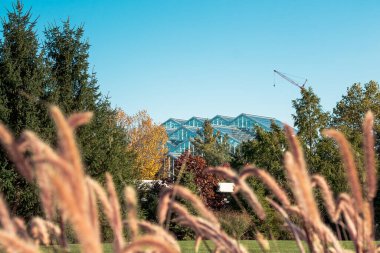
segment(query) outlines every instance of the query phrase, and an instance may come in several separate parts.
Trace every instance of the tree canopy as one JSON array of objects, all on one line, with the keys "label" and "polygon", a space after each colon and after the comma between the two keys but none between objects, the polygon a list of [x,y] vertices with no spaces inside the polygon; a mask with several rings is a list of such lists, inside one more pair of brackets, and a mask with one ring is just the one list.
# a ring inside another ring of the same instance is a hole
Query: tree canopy
[{"label": "tree canopy", "polygon": [[126,114],[120,108],[118,111],[118,124],[124,128],[128,137],[128,142],[126,152],[134,154],[135,158],[134,165],[140,179],[155,179],[157,175],[162,167],[163,161],[167,152],[166,143],[168,139],[164,126],[156,125],[146,111],[141,111],[134,115],[130,116]]},{"label": "tree canopy", "polygon": [[[36,21],[33,17],[30,10],[25,11],[19,0],[2,20],[2,31],[3,39],[0,43],[0,120],[8,126],[17,136],[25,129],[33,130],[45,140],[54,145],[56,140],[54,127],[49,117],[48,109],[51,104],[57,104],[67,115],[79,111],[93,111],[95,115],[93,122],[77,131],[77,140],[82,152],[83,160],[90,175],[98,179],[103,179],[105,171],[110,171],[113,175],[119,189],[125,184],[132,181],[135,177],[131,165],[134,158],[126,153],[125,148],[127,144],[127,134],[117,121],[117,111],[111,107],[109,99],[100,93],[95,73],[89,70],[89,41],[83,38],[85,29],[81,26],[73,27],[68,20],[59,25],[50,25],[44,32],[44,41],[37,37],[36,26]],[[18,215],[25,217],[39,214],[40,210],[34,182],[27,182],[16,173],[6,155],[2,152],[0,156],[0,191],[4,193],[12,211]]]},{"label": "tree canopy", "polygon": [[222,136],[219,131],[215,131],[212,126],[210,121],[206,120],[204,123],[202,131],[198,131],[198,136],[196,136],[192,142],[194,146],[195,154],[203,157],[206,161],[208,166],[215,166],[222,165],[231,161],[231,157],[229,149],[228,140],[228,136],[226,135]]}]

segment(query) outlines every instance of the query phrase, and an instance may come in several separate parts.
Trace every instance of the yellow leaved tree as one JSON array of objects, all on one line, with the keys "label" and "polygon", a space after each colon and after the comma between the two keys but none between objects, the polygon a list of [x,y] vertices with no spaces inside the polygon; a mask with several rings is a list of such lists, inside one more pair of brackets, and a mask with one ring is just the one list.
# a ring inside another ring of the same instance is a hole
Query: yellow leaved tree
[{"label": "yellow leaved tree", "polygon": [[127,151],[135,154],[135,163],[140,179],[155,179],[157,174],[162,167],[163,161],[167,152],[166,143],[168,139],[166,131],[164,127],[154,123],[152,119],[145,110],[139,112],[134,115],[127,115],[123,110],[119,109],[118,112],[118,122],[127,132],[129,140],[127,148]]}]

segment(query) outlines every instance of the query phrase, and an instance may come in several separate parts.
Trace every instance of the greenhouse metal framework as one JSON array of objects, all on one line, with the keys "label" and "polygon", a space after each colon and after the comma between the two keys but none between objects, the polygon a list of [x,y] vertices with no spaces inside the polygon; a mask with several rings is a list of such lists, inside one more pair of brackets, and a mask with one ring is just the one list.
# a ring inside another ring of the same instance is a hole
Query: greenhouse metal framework
[{"label": "greenhouse metal framework", "polygon": [[171,118],[166,121],[162,124],[165,128],[168,135],[167,147],[168,149],[168,161],[165,163],[170,167],[169,171],[171,171],[175,159],[187,150],[194,153],[194,148],[192,141],[203,129],[203,127],[205,120],[209,120],[215,132],[220,132],[221,136],[228,136],[228,141],[231,153],[235,153],[237,148],[242,142],[250,140],[254,138],[254,127],[259,126],[269,132],[272,122],[282,128],[284,126],[282,122],[274,118],[254,115],[243,113],[236,117],[232,117],[217,115],[210,119],[198,117],[192,117],[188,120]]}]

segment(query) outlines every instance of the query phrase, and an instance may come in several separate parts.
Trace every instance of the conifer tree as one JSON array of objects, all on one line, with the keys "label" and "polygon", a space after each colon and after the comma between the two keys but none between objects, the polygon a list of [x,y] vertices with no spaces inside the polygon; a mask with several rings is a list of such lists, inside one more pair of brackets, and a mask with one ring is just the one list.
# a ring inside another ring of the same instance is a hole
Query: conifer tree
[{"label": "conifer tree", "polygon": [[95,73],[89,73],[89,50],[90,46],[87,40],[83,40],[84,30],[83,26],[75,27],[71,27],[69,19],[60,26],[51,26],[45,30],[46,40],[44,46],[46,53],[46,61],[51,70],[50,80],[52,87],[51,91],[48,95],[49,101],[58,105],[66,113],[76,111],[95,110],[97,101],[101,97],[97,83]]},{"label": "conifer tree", "polygon": [[[31,10],[25,11],[21,2],[19,0],[8,13],[2,21],[3,40],[0,45],[0,119],[18,136],[23,129],[30,129],[43,136],[49,131],[49,127],[40,124],[48,117],[46,107],[40,100],[46,88],[45,76],[46,74],[35,28],[36,21],[32,19]],[[27,183],[21,176],[16,173],[14,168],[3,152],[1,153],[0,182],[0,191],[4,193],[10,206],[11,210],[22,216],[27,217],[35,215],[38,210],[38,199],[35,188]]]},{"label": "conifer tree", "polygon": [[71,27],[69,19],[60,26],[51,26],[45,30],[46,41],[44,47],[46,51],[46,61],[51,71],[50,79],[52,86],[51,92],[48,95],[48,100],[52,103],[56,104],[67,113],[79,111],[92,111],[96,114],[92,123],[79,129],[77,136],[78,142],[82,150],[84,162],[90,175],[99,178],[104,176],[105,171],[110,171],[116,180],[120,190],[122,185],[134,178],[131,172],[130,162],[131,158],[125,151],[127,140],[126,134],[122,127],[117,124],[117,112],[111,106],[107,97],[103,97],[100,92],[95,73],[89,71],[89,42],[83,38],[84,34],[84,30],[83,26],[75,27]]}]

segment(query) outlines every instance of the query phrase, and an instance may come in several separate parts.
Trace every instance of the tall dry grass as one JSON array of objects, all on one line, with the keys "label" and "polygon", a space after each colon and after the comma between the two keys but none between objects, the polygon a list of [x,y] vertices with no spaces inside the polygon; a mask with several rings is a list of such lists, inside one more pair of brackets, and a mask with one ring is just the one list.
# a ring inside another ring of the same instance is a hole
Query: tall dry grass
[{"label": "tall dry grass", "polygon": [[[57,107],[51,107],[51,115],[56,125],[58,142],[55,148],[51,147],[30,131],[24,131],[17,140],[4,125],[0,125],[0,141],[21,175],[31,182],[35,182],[40,190],[40,197],[45,216],[33,218],[28,229],[23,219],[10,214],[2,198],[0,196],[0,245],[9,252],[41,252],[40,244],[46,245],[54,243],[56,247],[63,246],[61,230],[53,221],[57,215],[63,218],[63,223],[72,227],[80,244],[81,251],[87,253],[102,252],[99,222],[99,207],[104,212],[113,232],[113,251],[117,253],[136,252],[180,252],[180,247],[174,236],[167,231],[165,222],[176,222],[193,230],[196,235],[195,252],[203,240],[212,240],[215,246],[213,252],[248,252],[241,244],[223,230],[216,215],[204,205],[200,199],[187,189],[178,185],[171,186],[162,192],[157,213],[159,223],[155,224],[139,219],[137,211],[138,205],[135,190],[130,187],[126,187],[124,194],[128,216],[122,217],[121,207],[111,175],[107,174],[105,187],[86,175],[78,148],[75,141],[75,129],[91,120],[92,113],[78,113],[66,118]],[[300,252],[306,252],[305,245],[310,252],[346,252],[332,229],[322,218],[314,194],[316,188],[320,191],[331,222],[349,232],[350,239],[354,242],[356,252],[378,252],[374,239],[373,200],[377,191],[377,179],[374,149],[373,118],[372,112],[368,112],[363,123],[363,143],[366,178],[365,186],[361,185],[350,145],[343,135],[335,130],[324,130],[324,135],[334,139],[339,146],[347,177],[347,182],[351,189],[349,193],[341,193],[336,199],[324,177],[320,175],[309,175],[301,146],[290,126],[285,128],[290,150],[284,154],[284,162],[288,183],[292,192],[290,197],[286,193],[271,175],[264,170],[248,166],[239,173],[224,167],[209,168],[210,173],[215,173],[235,183],[234,194],[241,193],[259,219],[265,220],[266,215],[263,207],[255,193],[246,182],[247,178],[252,176],[263,182],[272,193],[275,199],[266,198],[270,205],[283,217],[284,225],[294,236]],[[263,252],[269,250],[269,243],[260,232],[256,230],[256,238]],[[192,214],[178,199],[191,202],[198,215]],[[128,230],[128,239],[124,236]]]}]

